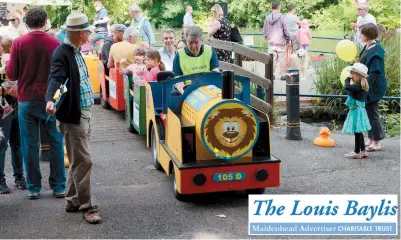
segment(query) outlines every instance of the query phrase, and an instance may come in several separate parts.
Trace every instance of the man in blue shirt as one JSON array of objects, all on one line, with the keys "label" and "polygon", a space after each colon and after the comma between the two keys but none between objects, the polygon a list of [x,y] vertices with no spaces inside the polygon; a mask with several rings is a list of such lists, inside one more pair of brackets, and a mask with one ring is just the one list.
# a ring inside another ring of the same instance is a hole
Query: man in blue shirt
[{"label": "man in blue shirt", "polygon": [[107,24],[109,20],[107,11],[99,0],[94,3],[94,5],[96,12],[95,19],[94,23],[95,27],[103,27],[107,29]]},{"label": "man in blue shirt", "polygon": [[132,19],[132,22],[130,26],[134,26],[137,27],[137,30],[142,41],[147,42],[150,46],[154,46],[155,42],[155,38],[150,21],[144,17],[143,17],[141,13],[141,9],[136,5],[130,6],[129,13]]}]

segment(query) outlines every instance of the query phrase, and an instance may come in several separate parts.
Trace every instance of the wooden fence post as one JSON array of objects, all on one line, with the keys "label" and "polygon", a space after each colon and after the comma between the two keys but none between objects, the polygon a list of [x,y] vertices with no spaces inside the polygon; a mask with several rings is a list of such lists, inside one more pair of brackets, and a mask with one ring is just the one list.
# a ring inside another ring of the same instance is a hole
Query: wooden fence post
[{"label": "wooden fence post", "polygon": [[269,116],[270,124],[274,124],[274,120],[273,116],[274,110],[274,95],[273,97],[274,90],[273,92],[274,86],[274,82],[273,63],[273,54],[269,54],[270,56],[270,58],[269,63],[265,64],[265,78],[270,80],[271,82],[271,84],[269,88],[267,89],[265,89],[265,101],[270,104],[271,104],[271,111],[269,112]]},{"label": "wooden fence post", "polygon": [[242,67],[242,58],[241,54],[235,52],[234,59],[235,57],[234,63],[237,65]]}]

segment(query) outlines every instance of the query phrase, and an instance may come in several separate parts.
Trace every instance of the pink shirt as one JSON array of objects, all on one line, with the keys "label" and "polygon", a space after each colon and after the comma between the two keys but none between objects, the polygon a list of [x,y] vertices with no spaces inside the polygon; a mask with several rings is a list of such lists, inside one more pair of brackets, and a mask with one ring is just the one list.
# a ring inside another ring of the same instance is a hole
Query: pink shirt
[{"label": "pink shirt", "polygon": [[159,67],[158,66],[154,66],[156,67],[151,68],[151,70],[144,73],[146,83],[147,82],[156,82],[157,80],[157,73],[161,72],[160,71]]},{"label": "pink shirt", "polygon": [[301,27],[301,28],[298,32],[298,41],[299,41],[301,45],[310,45],[311,43],[312,38],[311,33],[309,29],[310,28],[305,28]]}]

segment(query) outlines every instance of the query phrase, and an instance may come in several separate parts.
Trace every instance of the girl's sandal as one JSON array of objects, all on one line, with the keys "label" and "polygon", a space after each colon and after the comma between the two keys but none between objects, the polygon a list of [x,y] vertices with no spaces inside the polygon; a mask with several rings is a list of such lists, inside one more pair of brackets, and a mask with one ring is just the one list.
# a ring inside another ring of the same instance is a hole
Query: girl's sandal
[{"label": "girl's sandal", "polygon": [[380,147],[376,148],[371,146],[367,146],[366,149],[368,152],[382,151],[382,147]]}]

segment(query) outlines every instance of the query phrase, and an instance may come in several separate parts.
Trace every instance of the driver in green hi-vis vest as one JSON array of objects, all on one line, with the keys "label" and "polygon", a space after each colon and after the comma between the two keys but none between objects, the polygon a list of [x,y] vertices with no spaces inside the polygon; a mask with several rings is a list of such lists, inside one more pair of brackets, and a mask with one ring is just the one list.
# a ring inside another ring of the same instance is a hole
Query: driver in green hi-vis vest
[{"label": "driver in green hi-vis vest", "polygon": [[[219,72],[219,61],[214,49],[209,46],[203,44],[203,33],[201,28],[197,26],[193,26],[188,29],[186,38],[187,42],[187,46],[179,50],[174,59],[173,66],[173,71],[177,77],[178,76],[213,71]],[[185,82],[176,84],[177,90],[182,94],[184,91],[184,87],[191,84],[191,80],[186,80]]]}]

